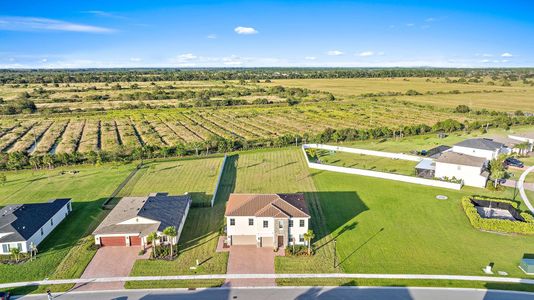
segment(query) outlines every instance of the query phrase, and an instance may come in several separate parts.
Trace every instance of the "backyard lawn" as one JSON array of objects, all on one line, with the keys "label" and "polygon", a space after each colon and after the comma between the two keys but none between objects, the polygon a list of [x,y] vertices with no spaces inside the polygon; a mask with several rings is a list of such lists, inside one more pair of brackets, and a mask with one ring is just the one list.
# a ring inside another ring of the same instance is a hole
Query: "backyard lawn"
[{"label": "backyard lawn", "polygon": [[[100,206],[103,202],[124,179],[133,168],[133,165],[110,165],[96,166],[78,166],[70,168],[59,168],[52,170],[30,171],[6,172],[7,181],[4,185],[0,185],[0,207],[10,204],[44,202],[54,198],[72,198],[73,204],[73,211],[38,248],[39,254],[36,260],[19,265],[8,265],[0,264],[0,282],[11,282],[31,280],[40,280],[44,278],[74,278],[79,277],[94,253],[93,249],[88,251],[86,240],[80,240],[85,236],[89,235],[104,216],[105,212],[101,210]],[[75,174],[66,173],[61,176],[61,171],[71,171],[75,170],[79,172]]]}]

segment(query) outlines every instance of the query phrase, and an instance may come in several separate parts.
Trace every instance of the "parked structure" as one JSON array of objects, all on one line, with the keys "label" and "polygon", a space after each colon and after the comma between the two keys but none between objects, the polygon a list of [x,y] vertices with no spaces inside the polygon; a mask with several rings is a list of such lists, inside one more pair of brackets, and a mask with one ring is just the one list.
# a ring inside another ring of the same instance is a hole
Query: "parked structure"
[{"label": "parked structure", "polygon": [[68,215],[72,210],[70,199],[56,199],[45,203],[39,203],[12,205],[7,206],[0,209],[0,254],[10,254],[12,248],[18,248],[21,253],[26,253],[31,251],[33,247],[37,247]]},{"label": "parked structure", "polygon": [[[146,197],[128,197],[122,198],[112,211],[108,215],[93,233],[96,245],[105,246],[144,246],[148,244],[147,237],[150,233],[155,232],[162,237],[162,241],[177,244],[192,202],[190,195],[170,196],[166,193],[154,193]],[[163,230],[170,226],[174,226],[178,234],[171,240],[162,234]]]},{"label": "parked structure", "polygon": [[435,162],[435,178],[452,179],[462,180],[463,184],[476,187],[485,187],[489,176],[487,169],[488,160],[486,158],[468,155],[450,151],[442,154]]},{"label": "parked structure", "polygon": [[225,214],[226,220],[227,245],[254,245],[258,247],[265,247],[282,248],[292,244],[299,245],[306,245],[304,235],[308,230],[310,216],[303,193],[295,194],[231,194],[228,201]]}]

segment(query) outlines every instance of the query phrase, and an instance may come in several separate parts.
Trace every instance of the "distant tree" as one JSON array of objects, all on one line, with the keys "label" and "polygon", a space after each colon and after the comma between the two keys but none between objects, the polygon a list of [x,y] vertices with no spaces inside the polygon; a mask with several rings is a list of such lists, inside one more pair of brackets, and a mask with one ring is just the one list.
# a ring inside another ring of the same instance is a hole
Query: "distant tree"
[{"label": "distant tree", "polygon": [[6,183],[7,181],[7,178],[5,174],[1,173],[0,176],[0,183],[3,187]]},{"label": "distant tree", "polygon": [[467,113],[471,111],[472,110],[468,107],[470,106],[465,105],[461,104],[463,105],[459,105],[455,108],[455,112],[458,113]]},{"label": "distant tree", "polygon": [[524,116],[524,112],[520,110],[516,110],[514,113],[515,116]]}]

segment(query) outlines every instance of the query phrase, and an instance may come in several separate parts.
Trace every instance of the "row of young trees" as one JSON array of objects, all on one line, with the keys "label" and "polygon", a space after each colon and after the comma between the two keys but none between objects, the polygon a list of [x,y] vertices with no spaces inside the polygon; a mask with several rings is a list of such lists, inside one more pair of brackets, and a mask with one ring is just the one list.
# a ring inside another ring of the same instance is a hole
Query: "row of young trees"
[{"label": "row of young trees", "polygon": [[192,156],[205,154],[224,153],[241,150],[271,147],[281,147],[306,143],[324,143],[399,137],[425,134],[435,132],[447,132],[480,130],[484,132],[491,127],[497,127],[507,129],[515,125],[534,125],[534,116],[507,116],[501,115],[487,122],[477,121],[464,123],[451,119],[440,121],[432,126],[422,124],[405,126],[400,128],[379,127],[370,129],[347,128],[339,129],[328,128],[317,134],[289,134],[277,137],[251,140],[237,139],[227,139],[217,136],[211,136],[207,141],[158,147],[148,145],[131,149],[122,147],[117,152],[95,151],[84,153],[68,153],[48,154],[41,156],[28,155],[24,152],[0,153],[0,170],[14,170],[28,168],[36,169],[87,163],[92,164],[97,164],[105,162],[126,162],[145,159]]},{"label": "row of young trees", "polygon": [[294,79],[317,78],[377,78],[400,77],[476,77],[489,76],[496,79],[504,79],[512,81],[529,79],[534,77],[534,69],[530,68],[496,69],[421,68],[291,68],[247,68],[225,69],[210,68],[212,69],[98,69],[76,70],[0,70],[0,84],[50,83],[105,82],[110,83],[123,82],[180,81],[203,80],[260,80],[289,78]]}]

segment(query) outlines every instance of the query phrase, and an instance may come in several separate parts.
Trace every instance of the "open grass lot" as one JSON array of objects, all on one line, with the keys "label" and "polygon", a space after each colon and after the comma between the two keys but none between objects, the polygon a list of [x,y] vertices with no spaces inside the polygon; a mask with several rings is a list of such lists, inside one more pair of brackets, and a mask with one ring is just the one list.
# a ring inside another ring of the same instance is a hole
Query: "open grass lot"
[{"label": "open grass lot", "polygon": [[[519,109],[527,111],[534,111],[534,105],[531,100],[534,93],[534,87],[518,82],[512,82],[512,86],[502,86],[496,81],[494,86],[487,83],[493,80],[486,78],[483,83],[472,83],[468,84],[454,83],[447,83],[444,78],[431,78],[365,78],[343,79],[302,79],[274,80],[270,83],[262,85],[279,85],[313,89],[327,91],[342,97],[357,96],[368,93],[403,92],[414,90],[421,93],[432,92],[446,92],[456,90],[470,93],[456,94],[444,94],[409,96],[396,96],[397,99],[411,101],[417,103],[453,108],[461,103],[477,109],[504,110],[513,111]],[[384,97],[384,99],[391,99],[391,97]],[[500,92],[493,92],[495,90]]]},{"label": "open grass lot", "polygon": [[[99,208],[102,203],[129,173],[133,169],[133,165],[105,165],[97,167],[87,166],[78,166],[71,168],[60,168],[52,170],[32,171],[6,172],[7,181],[5,185],[0,185],[0,206],[10,204],[44,202],[54,198],[67,197],[73,199],[73,213],[60,224],[57,228],[38,248],[39,254],[36,260],[19,265],[6,265],[0,264],[0,282],[10,282],[32,280],[40,280],[44,278],[74,278],[79,277],[95,251],[86,249],[93,239],[81,240],[85,236],[90,235],[92,231],[104,216],[105,212]],[[80,173],[59,175],[64,170],[76,170]]]},{"label": "open grass lot", "polygon": [[173,160],[152,162],[145,164],[119,193],[117,197],[134,196],[145,196],[154,192],[167,192],[172,195],[178,195],[186,193],[192,194],[193,203],[198,204],[209,204],[215,188],[217,179],[223,158],[221,157],[190,160]]},{"label": "open grass lot", "polygon": [[338,152],[332,153],[328,151],[318,151],[319,158],[322,164],[351,168],[355,168],[404,175],[411,176],[415,176],[415,167],[418,162],[381,157],[343,152]]}]

